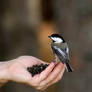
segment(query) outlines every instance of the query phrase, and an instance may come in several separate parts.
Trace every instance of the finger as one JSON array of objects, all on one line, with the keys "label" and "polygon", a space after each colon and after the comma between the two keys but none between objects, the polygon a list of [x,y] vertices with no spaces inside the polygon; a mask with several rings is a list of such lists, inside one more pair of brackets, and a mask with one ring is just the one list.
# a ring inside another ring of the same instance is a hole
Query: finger
[{"label": "finger", "polygon": [[61,80],[65,70],[65,67],[63,67],[62,71],[60,73],[53,81],[48,83],[48,86],[53,84],[59,81],[60,80]]},{"label": "finger", "polygon": [[52,62],[43,72],[42,71],[39,77],[40,81],[44,80],[45,79],[46,79],[49,74],[49,72],[50,74],[55,66],[56,65]]},{"label": "finger", "polygon": [[41,85],[45,85],[54,80],[60,73],[63,68],[64,65],[62,63],[58,63],[57,65],[51,73],[46,79],[41,82]]},{"label": "finger", "polygon": [[63,67],[62,71],[60,73],[53,81],[48,83],[43,89],[45,89],[51,85],[58,82],[60,80],[61,80],[65,70],[65,67]]}]

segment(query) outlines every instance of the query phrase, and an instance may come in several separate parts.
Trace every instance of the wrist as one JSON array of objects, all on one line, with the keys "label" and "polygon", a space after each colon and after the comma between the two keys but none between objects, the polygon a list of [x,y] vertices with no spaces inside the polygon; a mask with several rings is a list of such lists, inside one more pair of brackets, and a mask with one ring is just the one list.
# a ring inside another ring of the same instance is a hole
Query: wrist
[{"label": "wrist", "polygon": [[8,62],[0,62],[0,86],[1,86],[9,81],[9,77],[8,66],[9,66]]}]

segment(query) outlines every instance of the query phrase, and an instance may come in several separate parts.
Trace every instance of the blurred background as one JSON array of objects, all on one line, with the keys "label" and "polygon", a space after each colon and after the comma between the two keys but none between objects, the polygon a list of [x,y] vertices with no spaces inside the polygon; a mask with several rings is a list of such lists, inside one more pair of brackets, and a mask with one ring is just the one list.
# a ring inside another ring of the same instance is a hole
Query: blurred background
[{"label": "blurred background", "polygon": [[[56,84],[55,84],[48,88],[45,92],[92,92],[92,74],[90,70],[91,68],[92,70],[92,1],[90,0],[0,0],[0,61],[4,61],[16,58],[22,55],[31,55],[39,58],[47,62],[51,62],[53,59],[53,55],[51,51],[50,44],[50,39],[47,37],[53,33],[60,33],[65,39],[68,43],[70,48],[70,52],[71,64],[74,69],[74,73],[69,73],[65,72],[62,80]],[[10,82],[6,84],[0,89],[0,92],[40,92],[30,87],[16,83],[12,82]]]}]

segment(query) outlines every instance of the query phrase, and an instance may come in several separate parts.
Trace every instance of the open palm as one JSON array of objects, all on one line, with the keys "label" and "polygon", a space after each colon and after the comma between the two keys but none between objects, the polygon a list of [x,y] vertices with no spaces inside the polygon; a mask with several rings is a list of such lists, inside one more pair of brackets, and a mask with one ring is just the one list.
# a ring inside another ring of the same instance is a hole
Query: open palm
[{"label": "open palm", "polygon": [[22,56],[18,58],[13,60],[9,61],[8,67],[9,75],[9,80],[15,81],[21,83],[27,84],[32,86],[37,89],[42,90],[46,89],[46,88],[54,83],[55,83],[61,79],[63,75],[65,69],[65,65],[64,65],[60,63],[58,63],[55,67],[55,64],[53,62],[51,63],[50,64],[46,69],[39,74],[38,74],[33,77],[31,75],[27,70],[27,67],[30,67],[36,64],[47,63],[45,62],[44,62],[41,60],[31,56]]}]

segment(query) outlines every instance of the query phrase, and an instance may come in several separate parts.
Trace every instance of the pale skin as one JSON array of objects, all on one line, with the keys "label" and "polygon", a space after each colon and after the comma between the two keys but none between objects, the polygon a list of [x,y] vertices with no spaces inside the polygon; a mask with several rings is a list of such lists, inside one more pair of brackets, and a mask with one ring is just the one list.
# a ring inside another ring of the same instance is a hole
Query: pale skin
[{"label": "pale skin", "polygon": [[33,77],[31,75],[27,70],[27,67],[34,66],[32,65],[43,63],[47,63],[39,59],[32,56],[22,56],[18,58],[16,58],[16,59],[4,62],[0,62],[0,86],[1,86],[8,82],[8,81],[12,81],[24,84],[26,84],[33,87],[38,90],[44,90],[51,85],[57,82],[62,79],[63,74],[65,70],[65,65],[60,62],[57,63],[55,67],[55,63],[52,62],[46,69],[39,74],[38,74]]}]

